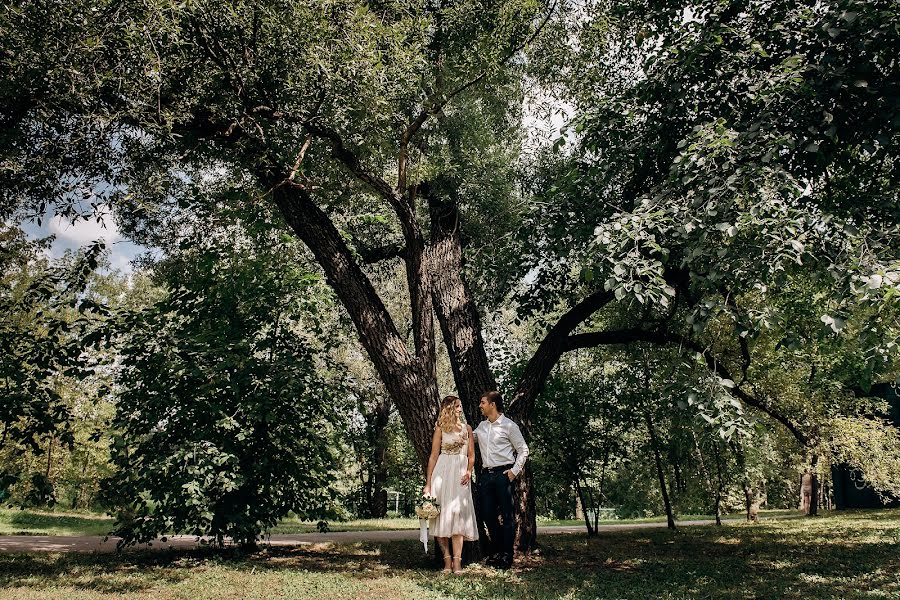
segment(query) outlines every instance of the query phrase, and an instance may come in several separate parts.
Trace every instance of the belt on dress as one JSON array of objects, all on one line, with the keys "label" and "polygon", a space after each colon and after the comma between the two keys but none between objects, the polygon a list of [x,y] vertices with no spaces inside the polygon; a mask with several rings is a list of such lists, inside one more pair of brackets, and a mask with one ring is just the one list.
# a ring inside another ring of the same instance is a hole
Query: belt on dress
[{"label": "belt on dress", "polygon": [[504,465],[493,467],[484,467],[482,470],[483,473],[500,473],[510,469],[515,465],[511,464],[506,464],[508,465]]}]

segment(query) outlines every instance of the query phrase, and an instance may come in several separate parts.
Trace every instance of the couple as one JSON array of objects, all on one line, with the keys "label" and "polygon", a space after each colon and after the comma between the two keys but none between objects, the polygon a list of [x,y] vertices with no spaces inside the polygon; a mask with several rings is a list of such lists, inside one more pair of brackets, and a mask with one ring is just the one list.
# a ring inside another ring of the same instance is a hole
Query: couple
[{"label": "couple", "polygon": [[507,570],[512,565],[514,534],[512,482],[521,472],[528,455],[528,448],[518,426],[503,414],[503,399],[498,391],[489,391],[480,398],[479,408],[485,419],[474,430],[464,422],[460,399],[454,396],[447,396],[442,402],[433,437],[431,453],[427,468],[424,494],[436,497],[440,505],[440,514],[429,522],[429,527],[442,551],[444,559],[444,572],[461,573],[461,558],[464,540],[473,541],[479,539],[470,484],[475,461],[474,444],[479,444],[483,467],[479,476],[479,496],[481,512],[489,535],[490,549],[487,563]]}]

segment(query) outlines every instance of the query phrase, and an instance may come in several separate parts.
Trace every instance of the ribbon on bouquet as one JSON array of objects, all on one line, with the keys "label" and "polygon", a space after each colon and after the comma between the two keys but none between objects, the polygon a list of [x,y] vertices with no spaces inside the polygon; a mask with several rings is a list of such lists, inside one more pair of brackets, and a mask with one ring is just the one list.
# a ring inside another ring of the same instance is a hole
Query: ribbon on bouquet
[{"label": "ribbon on bouquet", "polygon": [[419,539],[423,544],[423,548],[426,554],[428,550],[428,520],[419,518],[420,528],[420,534]]}]

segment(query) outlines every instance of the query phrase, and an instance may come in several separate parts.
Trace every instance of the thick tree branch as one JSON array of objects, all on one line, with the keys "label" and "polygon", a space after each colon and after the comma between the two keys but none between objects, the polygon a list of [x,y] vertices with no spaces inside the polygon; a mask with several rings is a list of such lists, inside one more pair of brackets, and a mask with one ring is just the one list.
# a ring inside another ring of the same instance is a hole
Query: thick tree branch
[{"label": "thick tree branch", "polygon": [[292,169],[288,177],[288,182],[294,182],[294,178],[299,170],[301,165],[310,146],[312,138],[311,134],[308,134],[299,152]]},{"label": "thick tree branch", "polygon": [[[716,356],[696,342],[678,334],[662,330],[643,330],[636,328],[630,329],[585,333],[569,336],[564,344],[567,350],[642,341],[661,345],[675,344],[700,354],[711,371],[724,379],[735,381],[729,370]],[[736,383],[733,388],[728,388],[729,393],[747,404],[760,410],[786,427],[802,446],[808,446],[809,438],[799,430],[798,426],[765,402],[748,393]]]},{"label": "thick tree branch", "polygon": [[429,251],[432,268],[432,279],[434,307],[443,336],[457,388],[467,419],[474,423],[479,417],[477,405],[482,394],[497,387],[485,350],[480,317],[472,294],[463,276],[464,266],[462,244],[460,236],[458,207],[452,200],[438,196],[427,181],[420,184],[420,193],[427,199],[431,218],[431,246]]},{"label": "thick tree branch", "polygon": [[565,350],[569,335],[583,322],[614,299],[614,294],[610,291],[600,290],[588,296],[562,316],[547,334],[528,363],[519,381],[510,403],[510,412],[520,419],[526,419],[531,412],[531,405],[541,390],[548,376]]},{"label": "thick tree branch", "polygon": [[339,134],[335,131],[310,120],[303,124],[307,131],[313,135],[326,139],[331,146],[333,155],[359,180],[367,184],[392,206],[399,220],[406,244],[404,256],[409,290],[414,339],[417,356],[427,372],[434,371],[436,362],[429,267],[427,261],[424,239],[415,212],[411,197],[404,196],[401,191],[395,190],[383,179],[365,170],[356,154],[345,146]]},{"label": "thick tree branch", "polygon": [[[287,183],[287,173],[259,173],[260,183],[270,190],[274,201],[287,223],[310,250],[323,270],[328,281],[353,321],[361,342],[392,399],[396,402],[407,430],[411,432],[432,431],[438,403],[435,374],[425,369],[421,357],[411,356],[389,313],[368,277],[364,274],[351,250],[327,214],[314,203],[307,190]],[[411,435],[421,462],[431,450],[427,436]]]},{"label": "thick tree branch", "polygon": [[402,208],[403,215],[399,215],[403,221],[409,212],[407,208],[402,206],[403,202],[402,196],[388,182],[366,170],[356,154],[345,146],[341,137],[337,132],[314,121],[310,120],[303,123],[304,128],[311,134],[326,140],[331,147],[333,156],[340,162],[359,180],[369,186],[396,209]]},{"label": "thick tree branch", "polygon": [[[805,447],[809,446],[809,439],[793,422],[761,400],[748,393],[737,384],[732,388],[727,388],[730,393],[745,403],[760,410],[774,419],[787,428],[799,443]],[[735,381],[728,368],[711,353],[697,344],[693,344],[688,340],[682,338],[680,342],[700,353],[706,362],[709,369],[724,379]]]},{"label": "thick tree branch", "polygon": [[671,341],[665,332],[657,330],[646,330],[638,328],[630,328],[626,329],[584,333],[567,336],[564,345],[564,351],[570,351],[580,349],[593,348],[598,346],[624,344],[641,341],[659,344],[664,344]]},{"label": "thick tree branch", "polygon": [[190,20],[197,40],[208,58],[218,66],[226,80],[241,100],[246,100],[246,86],[239,71],[235,66],[234,61],[222,45],[219,36],[210,34],[203,23],[195,18]]},{"label": "thick tree branch", "polygon": [[749,368],[751,364],[751,357],[748,343],[746,338],[738,333],[738,342],[740,347],[742,359],[741,368],[742,374],[741,381],[737,384],[740,385],[746,382]]}]

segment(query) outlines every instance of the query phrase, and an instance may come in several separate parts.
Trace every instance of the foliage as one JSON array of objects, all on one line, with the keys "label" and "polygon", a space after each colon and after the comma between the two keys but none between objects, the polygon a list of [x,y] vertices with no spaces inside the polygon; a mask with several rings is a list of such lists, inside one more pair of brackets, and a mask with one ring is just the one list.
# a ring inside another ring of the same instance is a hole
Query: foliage
[{"label": "foliage", "polygon": [[[596,277],[619,298],[648,304],[665,313],[677,291],[687,302],[684,318],[695,332],[701,331],[711,316],[723,311],[733,319],[737,333],[751,338],[778,319],[790,318],[774,311],[778,303],[767,299],[800,277],[820,293],[821,319],[833,332],[841,332],[851,315],[860,321],[855,331],[871,347],[891,348],[895,341],[898,282],[896,168],[899,114],[890,90],[897,84],[890,65],[898,35],[894,2],[848,2],[841,0],[810,7],[789,2],[707,3],[677,5],[636,2],[617,5],[607,44],[619,45],[618,58],[641,66],[626,82],[606,64],[599,64],[575,94],[586,106],[576,125],[582,141],[580,158],[590,179],[605,182],[592,197],[624,189],[615,211],[599,221],[595,235]],[[748,293],[763,297],[764,310],[755,310],[740,299]],[[689,9],[682,20],[670,17]],[[853,311],[858,304],[870,310]]]},{"label": "foliage", "polygon": [[[258,192],[254,179],[268,168],[293,165],[308,133],[303,126],[313,118],[333,129],[367,166],[383,167],[396,150],[396,128],[416,115],[432,93],[453,90],[484,72],[483,84],[508,81],[500,62],[528,31],[542,4],[533,0],[506,1],[487,9],[480,0],[446,3],[378,4],[363,2],[240,2],[223,11],[215,2],[110,3],[102,0],[84,0],[43,9],[27,2],[9,4],[2,13],[4,91],[3,210],[41,215],[52,198],[61,214],[86,214],[110,202],[129,231],[148,232],[179,209],[197,201],[197,186],[234,186]],[[474,102],[462,109],[446,109],[446,131],[414,150],[418,180],[436,170],[487,195],[465,166],[504,168],[503,149],[486,156],[476,150],[509,125],[507,101],[484,93],[482,84],[467,91]],[[368,214],[385,226],[385,212],[338,168],[323,144],[313,144],[295,176],[312,183],[328,205],[348,207],[353,218]],[[459,139],[467,127],[475,130],[477,142]],[[365,219],[352,218],[349,225],[364,231]],[[375,230],[396,233],[396,223]],[[456,136],[457,144],[448,150],[447,138]],[[434,159],[422,160],[423,151]]]},{"label": "foliage", "polygon": [[20,479],[30,481],[31,487],[17,499],[39,504],[54,504],[55,496],[52,482],[44,471],[23,469],[22,455],[43,453],[54,441],[71,449],[75,441],[71,420],[73,408],[66,398],[67,387],[92,375],[92,358],[84,353],[89,334],[105,311],[85,290],[99,261],[104,246],[98,243],[50,264],[43,254],[50,240],[28,241],[19,228],[5,224],[0,231],[2,242],[0,254],[0,344],[4,349],[0,358],[0,379],[2,386],[0,397],[0,418],[3,464],[0,470],[0,495],[6,496],[8,487]]},{"label": "foliage", "polygon": [[421,494],[425,477],[421,466],[404,428],[399,418],[393,418],[385,433],[387,440],[386,464],[387,474],[387,487],[400,494],[399,514],[403,516],[408,516],[412,515],[415,504]]},{"label": "foliage", "polygon": [[207,231],[205,239],[197,240],[171,264],[168,296],[147,309],[124,313],[119,331],[123,333],[115,390],[116,414],[112,422],[112,458],[116,471],[104,486],[111,506],[121,507],[116,530],[125,544],[143,542],[166,533],[189,533],[212,536],[220,544],[225,536],[247,544],[290,512],[309,518],[324,514],[330,499],[336,448],[335,428],[342,423],[343,408],[325,347],[321,346],[320,306],[329,302],[318,277],[295,265],[289,245],[266,227],[249,230],[233,227],[218,231]]},{"label": "foliage", "polygon": [[869,416],[861,417],[837,417],[830,422],[830,441],[826,446],[830,452],[833,464],[843,463],[860,472],[866,483],[887,501],[900,497],[900,429],[895,424],[880,418]]},{"label": "foliage", "polygon": [[[638,416],[623,400],[622,381],[610,372],[610,365],[593,361],[593,352],[584,357],[568,357],[549,380],[536,406],[533,458],[536,472],[536,483],[541,489],[539,496],[559,518],[573,514],[568,499],[577,495],[585,512],[592,511],[597,515],[598,509],[605,506],[608,493],[606,485],[634,448],[631,443]],[[561,493],[563,498],[555,500],[554,493]]]},{"label": "foliage", "polygon": [[[895,3],[833,1],[810,6],[788,2],[599,2],[588,4],[582,19],[569,28],[573,43],[535,60],[535,72],[574,113],[574,119],[529,181],[532,198],[520,250],[523,261],[517,277],[527,274],[518,299],[526,314],[549,315],[574,297],[605,290],[618,300],[610,307],[623,317],[613,323],[669,333],[656,336],[659,344],[695,339],[696,347],[716,350],[705,357],[730,370],[737,386],[749,380],[746,363],[760,358],[754,347],[765,334],[776,347],[857,346],[849,352],[828,353],[841,370],[818,370],[834,404],[833,384],[865,394],[872,382],[896,378],[895,354],[898,335],[897,152],[896,74],[891,66],[898,35]],[[818,403],[795,420],[802,423],[822,413]]]},{"label": "foliage", "polygon": [[[889,0],[829,0],[809,5],[778,0],[673,2],[597,0],[569,8],[535,0],[422,2],[206,2],[76,0],[66,3],[12,2],[0,13],[0,214],[42,218],[48,211],[73,217],[110,209],[126,233],[169,254],[156,272],[173,286],[172,296],[131,320],[130,381],[144,381],[133,365],[176,378],[175,391],[152,379],[154,397],[124,385],[122,408],[142,419],[117,423],[123,432],[149,436],[202,391],[204,420],[228,417],[211,398],[213,391],[240,403],[246,390],[274,395],[325,387],[313,351],[301,345],[303,384],[263,376],[264,337],[280,327],[270,316],[313,310],[290,294],[306,289],[301,276],[227,275],[271,250],[253,224],[275,221],[265,212],[273,201],[336,286],[367,348],[422,458],[440,377],[432,353],[435,329],[425,291],[458,274],[458,266],[417,279],[416,268],[427,262],[443,208],[464,249],[465,279],[443,298],[466,323],[470,357],[455,351],[456,385],[492,381],[475,308],[467,296],[470,284],[484,306],[510,312],[552,335],[535,363],[547,372],[584,335],[622,326],[633,334],[601,343],[631,343],[637,338],[679,347],[645,386],[665,402],[661,430],[671,468],[679,468],[695,445],[715,452],[752,434],[748,404],[785,426],[812,453],[860,452],[830,447],[830,421],[873,413],[861,398],[872,383],[896,378],[900,279],[897,232],[897,5]],[[570,127],[545,156],[525,157],[521,102],[532,81],[525,70],[576,113]],[[184,414],[184,437],[166,451],[197,453],[214,489],[232,484],[217,479],[238,454],[218,444],[201,446],[222,431],[209,423],[192,438],[195,416]],[[406,260],[406,293],[399,311],[372,289],[368,255],[386,249]],[[196,240],[222,224],[235,233],[236,253],[228,261]],[[197,507],[189,521],[208,521],[208,498],[185,480]],[[700,444],[685,445],[695,412],[710,427]],[[256,294],[257,284],[290,298],[290,309]],[[544,15],[555,16],[536,50],[528,46]],[[583,298],[607,298],[601,309],[572,314]],[[415,478],[398,451],[398,486]],[[526,408],[545,380],[526,378]],[[283,349],[275,359],[283,370],[296,358]],[[784,457],[798,449],[766,441]],[[877,426],[854,429],[877,441]],[[180,465],[154,465],[184,478]],[[359,455],[384,446],[369,438]],[[115,450],[123,466],[131,461],[123,446]],[[233,428],[257,431],[250,417]],[[536,339],[515,340],[530,353]],[[237,200],[242,210],[217,210]],[[727,467],[738,473],[737,453]]]}]

